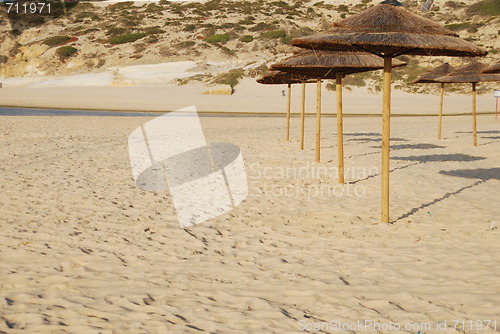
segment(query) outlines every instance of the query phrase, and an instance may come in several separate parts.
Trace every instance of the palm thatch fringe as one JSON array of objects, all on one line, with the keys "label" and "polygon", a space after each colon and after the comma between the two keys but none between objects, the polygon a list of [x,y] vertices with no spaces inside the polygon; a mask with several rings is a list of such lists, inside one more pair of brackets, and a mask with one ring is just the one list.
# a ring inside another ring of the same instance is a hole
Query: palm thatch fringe
[{"label": "palm thatch fringe", "polygon": [[490,66],[482,70],[482,73],[500,73],[500,62],[497,62],[497,63]]},{"label": "palm thatch fringe", "polygon": [[265,84],[289,84],[308,83],[312,83],[316,80],[312,80],[311,77],[304,75],[293,74],[285,72],[279,71],[269,71],[266,75],[256,80],[258,83]]},{"label": "palm thatch fringe", "polygon": [[[372,54],[364,52],[342,51],[306,51],[295,55],[271,66],[272,69],[309,76],[312,78],[335,79],[338,72],[344,76],[350,74],[375,70],[383,69],[384,63],[382,58]],[[393,67],[397,67],[406,66],[406,63],[398,60],[394,60]]]},{"label": "palm thatch fringe", "polygon": [[445,76],[440,77],[435,79],[436,82],[449,83],[472,83],[485,82],[500,81],[500,74],[492,74],[482,73],[482,71],[488,67],[488,65],[475,61],[457,69]]},{"label": "palm thatch fringe", "polygon": [[454,71],[454,67],[447,63],[444,64],[439,66],[435,68],[428,71],[415,80],[411,82],[412,84],[423,83],[436,83],[435,79],[446,75]]},{"label": "palm thatch fringe", "polygon": [[321,34],[294,39],[291,41],[292,45],[310,49],[347,51],[351,50],[366,51],[380,55],[393,56],[404,54],[431,56],[486,56],[487,51],[459,38],[457,34],[432,21],[417,15],[402,7],[382,3],[343,20],[338,21],[333,24],[333,29]]}]

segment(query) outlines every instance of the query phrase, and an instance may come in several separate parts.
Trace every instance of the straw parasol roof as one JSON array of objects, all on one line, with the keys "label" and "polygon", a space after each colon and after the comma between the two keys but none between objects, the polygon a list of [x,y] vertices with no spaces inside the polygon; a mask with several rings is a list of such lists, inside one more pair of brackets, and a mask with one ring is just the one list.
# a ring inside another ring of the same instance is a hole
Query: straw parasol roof
[{"label": "straw parasol roof", "polygon": [[434,83],[438,82],[435,79],[446,75],[452,72],[455,68],[449,64],[448,63],[444,63],[444,64],[437,67],[428,71],[415,80],[411,82],[412,84],[423,83]]},{"label": "straw parasol roof", "polygon": [[482,70],[482,73],[500,73],[500,62],[497,62],[497,63],[486,68]]},{"label": "straw parasol roof", "polygon": [[304,131],[305,105],[305,89],[306,83],[312,83],[316,81],[307,76],[299,74],[295,74],[279,71],[275,71],[270,71],[265,75],[257,80],[258,83],[263,84],[274,84],[278,85],[287,84],[288,88],[287,119],[286,137],[286,141],[289,141],[290,135],[291,102],[291,85],[302,83],[302,109],[301,118],[302,122],[301,143],[301,150],[304,146]]},{"label": "straw parasol roof", "polygon": [[500,81],[500,73],[495,74],[483,73],[481,72],[489,66],[480,62],[475,61],[470,63],[455,70],[447,75],[435,79],[436,82],[449,83],[472,83],[492,81]]},{"label": "straw parasol roof", "polygon": [[352,51],[353,50],[370,52],[384,57],[384,89],[382,119],[382,221],[388,224],[389,220],[390,128],[391,106],[392,58],[405,54],[429,56],[468,56],[473,57],[486,55],[487,51],[459,38],[457,34],[444,28],[432,21],[417,15],[403,8],[401,3],[396,0],[386,0],[357,14],[334,23],[333,28],[325,33],[291,40],[292,45],[315,50]]},{"label": "straw parasol roof", "polygon": [[[301,75],[305,75],[311,78],[336,79],[336,73],[349,74],[382,69],[384,68],[384,61],[381,57],[365,52],[343,51],[330,51],[318,50],[316,51],[305,51],[297,54],[271,66],[272,69]],[[407,64],[399,60],[395,60],[392,67],[397,67],[406,66]]]},{"label": "straw parasol roof", "polygon": [[[448,64],[449,63],[445,63],[437,67],[428,71],[415,80],[411,82],[412,84],[423,83],[437,83],[436,79],[440,77],[448,74],[454,71],[454,67]],[[444,92],[444,88],[445,84],[441,83],[440,95],[439,114],[438,135],[438,139],[442,139],[442,132],[443,114]]]},{"label": "straw parasol roof", "polygon": [[315,82],[311,77],[304,75],[295,74],[279,71],[273,70],[275,71],[270,71],[265,75],[255,81],[261,84],[290,84],[307,83],[311,83]]},{"label": "straw parasol roof", "polygon": [[474,146],[477,146],[477,122],[476,118],[477,110],[477,95],[476,86],[478,82],[496,81],[500,81],[500,73],[494,74],[482,73],[488,66],[488,65],[475,61],[457,69],[445,76],[436,79],[436,81],[443,83],[472,83],[472,106],[473,128],[473,140]]},{"label": "straw parasol roof", "polygon": [[335,50],[343,51],[348,50],[361,50],[393,57],[404,54],[435,56],[486,56],[487,51],[459,38],[457,34],[432,21],[417,15],[402,7],[402,4],[395,0],[389,0],[365,10],[348,18],[335,22],[332,29],[322,34],[298,38],[291,41],[292,45],[310,49]]},{"label": "straw parasol roof", "polygon": [[[305,51],[297,54],[271,66],[274,69],[290,73],[307,76],[318,80],[325,79],[332,79],[337,80],[337,91],[338,95],[337,118],[338,123],[337,135],[339,139],[339,183],[344,183],[343,144],[342,135],[343,137],[342,122],[342,100],[341,91],[342,79],[345,75],[350,74],[382,69],[384,68],[384,60],[380,57],[366,52],[344,51],[316,51]],[[320,161],[320,119],[321,115],[320,98],[320,93],[321,85],[318,81],[317,112],[317,134],[316,161]],[[393,67],[405,66],[407,64],[396,59]]]}]

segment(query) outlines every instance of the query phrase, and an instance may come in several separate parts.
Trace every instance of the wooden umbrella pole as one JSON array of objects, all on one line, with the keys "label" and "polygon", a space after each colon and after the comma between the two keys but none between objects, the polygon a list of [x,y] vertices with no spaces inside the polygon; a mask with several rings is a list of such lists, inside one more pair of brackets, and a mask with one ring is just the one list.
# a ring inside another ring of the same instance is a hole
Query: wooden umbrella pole
[{"label": "wooden umbrella pole", "polygon": [[320,153],[321,131],[321,79],[317,79],[317,94],[316,115],[316,162],[320,162]]},{"label": "wooden umbrella pole", "polygon": [[287,122],[286,137],[286,141],[289,141],[290,139],[290,127],[291,109],[291,85],[289,82],[288,87],[287,100]]},{"label": "wooden umbrella pole", "polygon": [[495,119],[498,120],[498,111],[499,101],[498,103],[499,98],[497,96],[496,99],[496,106]]},{"label": "wooden umbrella pole", "polygon": [[343,184],[344,182],[344,162],[343,141],[343,112],[342,107],[343,109],[342,100],[342,73],[336,73],[336,87],[337,109],[337,130],[338,152],[338,183]]},{"label": "wooden umbrella pole", "polygon": [[474,146],[477,146],[477,131],[476,112],[477,112],[476,108],[477,96],[476,87],[476,83],[472,83],[472,106],[473,126],[473,140]]},{"label": "wooden umbrella pole", "polygon": [[438,139],[442,139],[442,126],[443,110],[444,94],[444,90],[445,84],[443,83],[441,83],[440,98],[440,103],[439,120]]},{"label": "wooden umbrella pole", "polygon": [[302,101],[301,120],[301,136],[300,149],[303,150],[304,150],[304,146],[305,128],[305,100],[306,86],[305,82],[302,82]]},{"label": "wooden umbrella pole", "polygon": [[389,185],[390,151],[390,127],[391,105],[391,91],[392,69],[392,57],[388,56],[384,56],[384,86],[383,109],[383,113],[382,118],[383,122],[382,127],[382,222],[389,223]]}]

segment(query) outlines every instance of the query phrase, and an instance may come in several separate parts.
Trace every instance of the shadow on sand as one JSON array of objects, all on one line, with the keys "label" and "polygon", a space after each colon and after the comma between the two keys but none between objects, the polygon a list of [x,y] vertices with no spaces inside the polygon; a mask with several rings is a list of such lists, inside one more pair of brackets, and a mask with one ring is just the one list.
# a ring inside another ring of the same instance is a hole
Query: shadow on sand
[{"label": "shadow on sand", "polygon": [[416,161],[420,163],[437,162],[468,162],[481,160],[485,160],[487,158],[481,157],[473,156],[465,154],[437,154],[435,155],[412,156],[404,157],[392,157],[391,159],[395,160],[412,161]]},{"label": "shadow on sand", "polygon": [[455,191],[446,193],[441,197],[433,200],[418,207],[413,209],[399,217],[395,220],[390,223],[398,222],[400,220],[407,218],[421,210],[431,206],[448,198],[453,195],[457,195],[465,190],[470,189],[481,184],[486,182],[490,180],[500,180],[500,168],[492,168],[490,169],[469,169],[446,171],[439,171],[440,174],[449,176],[466,178],[467,179],[476,179],[477,181],[470,185],[461,188]]},{"label": "shadow on sand", "polygon": [[370,137],[372,136],[379,137],[382,135],[379,133],[344,133],[344,136],[363,137],[361,136]]},{"label": "shadow on sand", "polygon": [[[491,130],[487,131],[477,131],[477,134],[500,134],[500,131],[498,130]],[[472,131],[458,131],[454,133],[465,134],[472,134]]]},{"label": "shadow on sand", "polygon": [[[431,144],[401,144],[399,145],[391,145],[390,149],[392,150],[396,150],[415,149],[431,149],[446,148],[446,146],[443,146]],[[382,147],[378,146],[372,146],[369,148],[376,148],[380,149]]]},{"label": "shadow on sand", "polygon": [[466,169],[460,170],[444,171],[440,171],[440,174],[457,177],[460,177],[470,179],[477,179],[485,181],[492,180],[500,180],[500,168],[493,168],[489,169]]},{"label": "shadow on sand", "polygon": [[[500,136],[480,136],[482,137],[477,136],[481,139],[489,139],[492,141],[487,141],[489,142],[479,144],[478,146],[483,146],[495,143],[500,139]],[[500,134],[500,131],[496,130],[490,130],[488,131],[477,131],[477,134],[492,134],[492,135],[496,134]],[[461,134],[472,134],[472,131],[459,131],[454,133]],[[452,137],[454,138],[458,138],[462,136],[456,136],[458,137]]]},{"label": "shadow on sand", "polygon": [[[395,171],[422,164],[432,162],[468,162],[482,160],[487,159],[483,157],[479,157],[463,154],[437,154],[435,155],[412,156],[406,157],[393,157],[390,159],[397,160],[412,161],[413,163],[406,165],[394,168],[390,170],[391,173]],[[362,179],[350,182],[348,184],[356,184],[363,181],[376,177],[380,175],[380,173],[376,173],[368,176]]]},{"label": "shadow on sand", "polygon": [[479,144],[479,146],[483,146],[495,143],[498,143],[498,140],[500,140],[500,136],[494,136],[490,137],[481,137],[481,139],[490,139],[492,140],[484,143]]},{"label": "shadow on sand", "polygon": [[[380,142],[383,140],[380,138],[374,138],[366,137],[364,138],[356,138],[348,139],[347,141],[366,142]],[[405,142],[409,141],[409,140],[402,138],[391,138],[390,141],[393,142],[399,141],[401,142]]]}]

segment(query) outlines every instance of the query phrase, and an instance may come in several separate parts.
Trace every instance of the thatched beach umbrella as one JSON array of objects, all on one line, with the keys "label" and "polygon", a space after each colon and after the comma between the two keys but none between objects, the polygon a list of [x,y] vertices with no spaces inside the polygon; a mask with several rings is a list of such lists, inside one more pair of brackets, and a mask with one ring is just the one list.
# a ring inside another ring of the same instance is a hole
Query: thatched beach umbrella
[{"label": "thatched beach umbrella", "polygon": [[305,104],[305,84],[315,82],[308,77],[304,75],[294,74],[289,73],[280,71],[269,71],[267,74],[257,80],[258,83],[263,84],[287,84],[288,88],[287,99],[287,118],[286,137],[286,141],[289,141],[290,128],[291,106],[291,85],[301,83],[302,85],[302,108],[301,115],[302,123],[301,144],[303,150],[304,134]]},{"label": "thatched beach umbrella", "polygon": [[[500,73],[500,62],[497,62],[497,63],[490,66],[481,71],[483,72],[482,73],[492,74],[496,73]],[[496,105],[495,114],[495,119],[498,119],[498,113],[499,101],[499,97],[495,94]]]},{"label": "thatched beach umbrella", "polygon": [[405,54],[428,56],[485,56],[488,52],[461,39],[455,33],[444,28],[432,21],[417,15],[403,8],[401,3],[396,0],[387,0],[350,17],[334,23],[333,28],[325,33],[291,40],[292,45],[312,49],[318,49],[343,51],[348,50],[366,51],[384,57],[384,88],[383,111],[382,148],[382,222],[389,222],[389,178],[390,132],[391,91],[392,71],[392,58]]},{"label": "thatched beach umbrella", "polygon": [[500,62],[497,62],[497,63],[490,66],[482,70],[482,73],[492,74],[496,73],[500,73]]},{"label": "thatched beach umbrella", "polygon": [[[454,67],[446,63],[439,66],[434,69],[428,71],[415,80],[411,82],[412,84],[423,83],[439,83],[435,79],[448,74],[454,70]],[[443,111],[444,93],[445,83],[440,83],[440,103],[439,116],[438,135],[438,139],[442,139],[442,125]]]},{"label": "thatched beach umbrella", "polygon": [[[321,133],[320,129],[321,121],[321,106],[320,101],[321,93],[321,79],[332,79],[336,80],[337,105],[337,128],[338,150],[338,177],[339,183],[344,183],[343,123],[342,108],[342,79],[345,75],[375,70],[383,69],[384,63],[382,58],[366,52],[342,51],[306,51],[295,55],[278,63],[272,65],[271,68],[300,75],[306,75],[317,79],[318,91],[318,95],[316,121],[316,161],[320,161],[320,143]],[[396,59],[393,67],[405,66],[407,64]]]},{"label": "thatched beach umbrella", "polygon": [[473,140],[474,146],[477,146],[477,125],[476,116],[477,112],[476,108],[477,98],[476,86],[478,82],[500,81],[500,74],[481,73],[489,66],[487,65],[476,61],[457,69],[445,76],[436,79],[436,81],[446,83],[472,83],[472,106],[473,128]]}]

